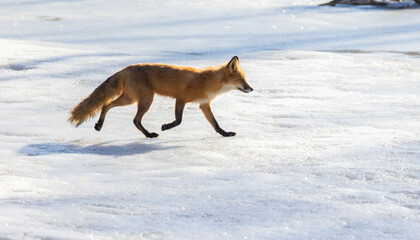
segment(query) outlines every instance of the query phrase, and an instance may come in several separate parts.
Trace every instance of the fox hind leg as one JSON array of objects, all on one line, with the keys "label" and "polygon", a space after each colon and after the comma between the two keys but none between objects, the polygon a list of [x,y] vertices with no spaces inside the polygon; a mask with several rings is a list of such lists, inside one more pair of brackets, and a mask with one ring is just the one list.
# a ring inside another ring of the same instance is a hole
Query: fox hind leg
[{"label": "fox hind leg", "polygon": [[140,132],[141,131],[146,137],[150,138],[154,138],[159,136],[157,133],[153,132],[151,133],[146,130],[143,126],[141,122],[144,115],[150,108],[153,102],[153,94],[151,94],[150,97],[144,98],[141,99],[138,103],[138,110],[136,115],[133,121],[134,124]]},{"label": "fox hind leg", "polygon": [[182,116],[185,105],[185,102],[181,101],[183,100],[176,100],[175,113],[175,121],[172,122],[167,124],[163,124],[161,128],[163,132],[164,131],[170,129],[177,126],[181,124],[182,120]]},{"label": "fox hind leg", "polygon": [[124,94],[123,94],[109,104],[104,106],[102,109],[100,117],[98,121],[95,125],[95,130],[100,131],[103,125],[107,112],[111,109],[118,106],[123,106],[131,104],[134,102],[131,98]]}]

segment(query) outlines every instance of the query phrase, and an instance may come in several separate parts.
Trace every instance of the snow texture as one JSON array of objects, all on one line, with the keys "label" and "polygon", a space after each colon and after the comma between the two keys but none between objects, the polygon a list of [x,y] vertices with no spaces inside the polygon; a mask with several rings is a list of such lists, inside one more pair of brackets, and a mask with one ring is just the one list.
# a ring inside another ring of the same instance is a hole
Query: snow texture
[{"label": "snow texture", "polygon": [[[0,10],[0,239],[337,239],[420,239],[420,52],[420,9],[414,5],[405,9],[358,7],[318,7],[323,1],[298,0],[260,1],[205,1],[145,0],[131,1],[1,0]],[[227,62],[234,55],[239,56],[241,65],[254,92],[247,94],[235,90],[218,97],[212,105],[215,116],[223,129],[238,132],[236,137],[224,138],[215,132],[195,104],[186,105],[182,125],[164,132],[158,131],[161,125],[174,120],[174,99],[158,97],[143,121],[145,127],[160,134],[158,139],[146,139],[131,123],[137,109],[135,105],[110,110],[101,133],[93,129],[95,118],[74,129],[67,121],[69,110],[109,76],[129,64],[143,62],[158,62],[202,68]]]}]

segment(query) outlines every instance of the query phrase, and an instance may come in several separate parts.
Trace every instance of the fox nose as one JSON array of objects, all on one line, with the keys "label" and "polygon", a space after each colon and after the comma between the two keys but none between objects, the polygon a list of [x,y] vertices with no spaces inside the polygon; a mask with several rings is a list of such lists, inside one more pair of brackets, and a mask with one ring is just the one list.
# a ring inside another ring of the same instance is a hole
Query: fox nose
[{"label": "fox nose", "polygon": [[246,85],[244,88],[246,91],[248,93],[253,91],[253,88],[247,84]]},{"label": "fox nose", "polygon": [[249,86],[245,86],[244,88],[244,92],[249,93],[253,91],[253,88],[248,85]]}]

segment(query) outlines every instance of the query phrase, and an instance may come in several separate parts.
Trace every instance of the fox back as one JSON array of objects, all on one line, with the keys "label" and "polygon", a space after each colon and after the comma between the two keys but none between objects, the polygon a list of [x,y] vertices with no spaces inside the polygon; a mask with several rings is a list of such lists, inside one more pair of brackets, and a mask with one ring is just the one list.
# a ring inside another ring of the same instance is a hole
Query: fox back
[{"label": "fox back", "polygon": [[250,91],[251,87],[245,82],[245,74],[239,66],[221,66],[217,68],[209,68],[202,70],[190,67],[183,67],[160,64],[138,64],[131,65],[121,71],[126,81],[126,88],[135,89],[140,86],[143,88],[150,88],[154,92],[160,95],[168,96],[177,99],[181,99],[185,102],[195,102],[200,103],[205,102],[209,102],[220,94],[228,91],[237,89],[246,92]]}]

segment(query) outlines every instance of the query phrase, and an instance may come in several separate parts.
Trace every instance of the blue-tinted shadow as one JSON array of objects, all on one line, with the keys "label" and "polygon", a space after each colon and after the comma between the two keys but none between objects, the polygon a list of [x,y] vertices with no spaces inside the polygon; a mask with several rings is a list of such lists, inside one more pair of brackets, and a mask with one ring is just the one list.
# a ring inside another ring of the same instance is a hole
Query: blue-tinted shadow
[{"label": "blue-tinted shadow", "polygon": [[166,150],[175,149],[181,146],[162,146],[162,143],[149,143],[145,144],[136,142],[123,145],[114,145],[107,142],[90,145],[86,146],[76,142],[45,142],[47,143],[33,144],[29,144],[23,147],[19,151],[20,153],[27,156],[40,156],[54,154],[93,154],[98,155],[121,156],[125,156],[148,153],[148,152]]}]

